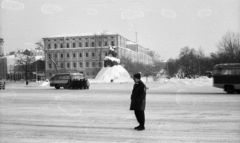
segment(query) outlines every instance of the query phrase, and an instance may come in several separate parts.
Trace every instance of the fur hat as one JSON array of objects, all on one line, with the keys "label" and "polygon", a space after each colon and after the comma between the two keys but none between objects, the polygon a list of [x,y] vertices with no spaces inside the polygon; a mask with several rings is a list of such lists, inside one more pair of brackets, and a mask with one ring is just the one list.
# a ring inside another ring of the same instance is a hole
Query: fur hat
[{"label": "fur hat", "polygon": [[139,79],[141,79],[141,73],[137,73],[136,75],[135,73],[133,77]]}]

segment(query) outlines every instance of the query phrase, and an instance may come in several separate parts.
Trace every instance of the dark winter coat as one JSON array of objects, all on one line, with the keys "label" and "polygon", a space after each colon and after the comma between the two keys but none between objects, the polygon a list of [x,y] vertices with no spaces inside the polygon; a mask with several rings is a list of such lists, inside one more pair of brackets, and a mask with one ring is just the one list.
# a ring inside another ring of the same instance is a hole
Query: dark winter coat
[{"label": "dark winter coat", "polygon": [[87,79],[83,79],[83,85],[84,89],[86,89],[88,85],[87,84]]},{"label": "dark winter coat", "polygon": [[131,100],[130,110],[145,110],[146,102],[146,87],[145,85],[142,81],[138,81],[140,82],[134,84],[134,87],[132,91]]},{"label": "dark winter coat", "polygon": [[69,79],[67,84],[66,85],[67,89],[70,89],[72,84],[72,80],[70,79]]},{"label": "dark winter coat", "polygon": [[81,80],[79,80],[77,81],[78,89],[81,89]]},{"label": "dark winter coat", "polygon": [[79,83],[80,89],[83,89],[83,80],[81,78]]}]

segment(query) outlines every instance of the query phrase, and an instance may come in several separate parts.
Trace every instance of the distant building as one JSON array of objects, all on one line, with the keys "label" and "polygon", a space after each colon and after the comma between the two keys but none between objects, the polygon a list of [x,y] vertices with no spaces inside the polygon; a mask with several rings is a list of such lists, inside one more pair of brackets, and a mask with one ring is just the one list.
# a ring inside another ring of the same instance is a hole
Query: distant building
[{"label": "distant building", "polygon": [[14,67],[16,62],[16,58],[15,55],[10,55],[6,56],[0,57],[0,78],[3,79],[8,79],[13,77],[14,73]]},{"label": "distant building", "polygon": [[[44,80],[45,78],[45,62],[42,60],[36,60],[38,61],[31,62],[27,67],[27,74],[28,80],[33,81],[40,80]],[[21,79],[25,80],[26,79],[25,68],[26,70],[26,65],[16,65],[14,68],[14,78],[12,79],[17,80],[21,80]]]},{"label": "distant building", "polygon": [[150,55],[149,53],[153,51],[150,51],[146,48],[142,46],[137,43],[131,42],[132,41],[127,41],[127,43],[126,47],[131,50],[135,52],[131,52],[131,53],[130,57],[133,57],[131,58],[134,62],[138,62],[146,64],[153,64],[152,57],[148,56]]},{"label": "distant building", "polygon": [[117,58],[121,59],[123,57],[128,58],[135,62],[138,62],[146,64],[152,64],[152,59],[147,53],[147,49],[140,45],[132,42],[130,45],[131,41],[117,33],[99,33],[97,34],[93,34],[71,35],[64,35],[60,36],[48,37],[43,38],[45,49],[50,49],[45,53],[46,71],[46,77],[48,78],[57,72],[56,71],[53,64],[48,57],[51,56],[52,58],[57,64],[59,68],[59,72],[62,73],[81,72],[87,77],[94,78],[99,70],[96,70],[103,66],[104,57],[108,55],[109,45],[116,47],[117,54]]},{"label": "distant building", "polygon": [[[34,50],[26,49],[25,51],[21,51],[19,57],[17,56],[17,60],[21,59],[20,57],[23,57],[24,60],[28,59],[32,59],[28,61],[27,65],[27,67],[25,62],[23,62],[23,65],[18,62],[16,62],[16,66],[14,67],[15,75],[14,80],[26,79],[26,75],[28,80],[41,80],[45,79],[45,68],[44,55],[44,51],[42,50]],[[25,70],[26,72],[27,70],[27,76],[26,74]]]},{"label": "distant building", "polygon": [[[25,69],[26,67],[18,63],[18,57],[16,56],[18,52],[12,52],[16,54],[12,55],[8,55],[1,57],[0,58],[0,79],[13,80],[18,80],[25,79],[26,75],[25,74]],[[44,52],[41,50],[28,50],[28,49],[24,51],[21,51],[21,53],[23,52],[27,53],[27,52],[32,55],[33,55],[33,59],[31,63],[30,62],[27,68],[28,74],[28,79],[32,80],[39,79],[45,79],[45,71]]]},{"label": "distant building", "polygon": [[4,41],[3,38],[0,38],[0,55],[1,57],[4,53],[4,49],[3,45]]}]

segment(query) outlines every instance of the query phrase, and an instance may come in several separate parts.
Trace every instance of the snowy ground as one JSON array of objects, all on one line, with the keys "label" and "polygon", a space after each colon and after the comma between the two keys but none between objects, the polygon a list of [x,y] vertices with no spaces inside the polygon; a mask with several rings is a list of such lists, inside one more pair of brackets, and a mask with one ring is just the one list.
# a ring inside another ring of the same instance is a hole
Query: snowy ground
[{"label": "snowy ground", "polygon": [[130,94],[134,83],[117,83],[99,84],[95,83],[91,84],[90,90],[66,90],[62,89],[58,90],[54,88],[46,86],[42,86],[42,83],[30,83],[28,87],[23,83],[7,83],[6,90],[0,90],[0,143],[62,143],[117,142],[148,143],[154,142],[159,143],[164,142],[168,143],[191,142],[205,143],[212,142],[220,143],[218,142],[240,143],[240,95],[235,94],[231,95],[225,94],[221,89],[213,88],[211,79],[203,78],[201,79],[186,79],[182,80],[178,79],[162,79],[158,82],[148,82],[146,114],[146,131],[135,131],[133,128],[138,125],[133,112],[129,110],[130,102]]}]

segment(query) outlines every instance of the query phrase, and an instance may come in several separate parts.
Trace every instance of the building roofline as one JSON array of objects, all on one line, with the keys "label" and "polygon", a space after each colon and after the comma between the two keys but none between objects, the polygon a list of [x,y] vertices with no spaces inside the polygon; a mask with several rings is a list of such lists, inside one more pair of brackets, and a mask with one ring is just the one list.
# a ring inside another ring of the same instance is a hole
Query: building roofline
[{"label": "building roofline", "polygon": [[84,36],[88,37],[86,36],[94,36],[109,35],[119,35],[123,37],[123,36],[117,33],[109,33],[111,32],[104,33],[98,32],[96,33],[89,33],[75,34],[64,34],[52,36],[48,36],[41,38],[43,39],[58,38],[74,37],[79,37]]}]

